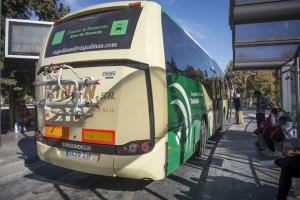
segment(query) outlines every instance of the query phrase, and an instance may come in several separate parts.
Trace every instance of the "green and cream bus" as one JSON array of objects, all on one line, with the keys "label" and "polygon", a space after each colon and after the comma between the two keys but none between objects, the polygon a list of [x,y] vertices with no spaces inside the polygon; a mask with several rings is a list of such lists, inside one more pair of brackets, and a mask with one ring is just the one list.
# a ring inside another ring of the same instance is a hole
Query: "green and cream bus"
[{"label": "green and cream bus", "polygon": [[94,174],[135,178],[139,179],[146,178],[156,180],[163,179],[195,154],[203,152],[206,139],[222,126],[227,108],[227,103],[225,99],[224,76],[217,64],[195,40],[168,16],[158,3],[145,1],[146,2],[119,2],[96,5],[70,14],[55,22],[45,42],[36,70],[36,80],[37,126],[36,131],[37,149],[40,159],[58,166]]}]

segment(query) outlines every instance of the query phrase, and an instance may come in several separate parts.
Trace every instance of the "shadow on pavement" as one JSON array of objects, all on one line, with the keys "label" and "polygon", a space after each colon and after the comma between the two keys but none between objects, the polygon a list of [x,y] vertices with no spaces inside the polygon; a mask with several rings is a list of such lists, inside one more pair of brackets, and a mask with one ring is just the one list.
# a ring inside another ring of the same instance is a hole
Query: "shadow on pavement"
[{"label": "shadow on pavement", "polygon": [[[195,156],[197,157],[193,157],[187,161],[184,165],[197,170],[201,173],[200,178],[194,178],[192,177],[188,179],[187,177],[183,177],[174,173],[165,178],[178,183],[189,188],[189,191],[179,191],[182,193],[175,192],[174,197],[177,199],[183,200],[188,199],[202,199],[200,198],[203,194],[204,190],[204,185],[207,180],[209,168],[210,168],[212,160],[212,158],[215,152],[215,150],[220,140],[224,134],[223,132],[219,132],[215,134],[207,141],[207,142],[205,151],[201,157]],[[160,199],[167,199],[164,197],[160,197],[162,196],[154,195]],[[149,192],[146,187],[146,189],[145,190]]]},{"label": "shadow on pavement", "polygon": [[[210,179],[209,184],[217,189],[211,189],[212,187],[203,194],[195,194],[191,195],[190,191],[186,192],[181,192],[186,195],[176,194],[175,197],[180,200],[189,199],[202,199],[225,200],[231,200],[235,199],[248,200],[259,200],[274,199],[274,190],[276,193],[276,188],[268,185],[263,185],[258,187],[255,183],[251,183],[247,182],[237,179],[229,177],[217,176],[219,177],[207,177]],[[193,187],[198,187],[195,182]],[[197,179],[192,180],[195,181],[202,181]],[[218,191],[217,188],[221,188],[223,189]]]},{"label": "shadow on pavement", "polygon": [[[199,178],[195,178],[193,177],[189,180],[174,175],[170,175],[169,178],[189,187],[189,191],[181,191],[181,194],[175,194],[176,198],[181,200],[190,199],[195,199],[204,200],[210,199],[229,200],[233,199],[254,200],[274,199],[277,192],[277,185],[278,178],[272,175],[272,173],[278,173],[278,169],[275,169],[267,173],[260,167],[259,162],[262,160],[267,160],[274,159],[274,157],[266,156],[254,146],[255,139],[252,135],[252,132],[248,132],[233,130],[231,130],[226,133],[217,133],[208,142],[210,151],[207,156],[207,160],[199,159],[191,159],[186,164],[191,167],[199,168],[200,165],[203,169]],[[248,174],[241,173],[239,168],[238,170],[225,168],[223,166],[224,160],[240,163],[244,167],[250,169],[250,173]],[[222,174],[213,176],[209,176],[209,170],[219,170],[224,173],[231,174],[235,177],[223,176]],[[226,148],[226,153],[224,152],[216,151],[217,146],[219,148]],[[260,177],[257,173],[263,173],[270,178],[270,179]],[[251,181],[244,181],[247,179],[251,179]]]},{"label": "shadow on pavement", "polygon": [[[220,199],[224,200],[239,199],[247,200],[274,199],[277,187],[269,185],[268,180],[264,180],[255,173],[267,173],[259,168],[259,161],[271,158],[264,155],[254,147],[255,138],[253,137],[251,132],[243,132],[244,128],[241,130],[230,130],[225,133],[220,132],[216,134],[208,140],[206,149],[204,153],[201,157],[195,157],[189,160],[184,165],[203,171],[197,176],[187,179],[175,173],[170,175],[165,179],[179,183],[189,189],[183,189],[174,188],[175,193],[173,197],[184,200],[187,199]],[[88,190],[92,192],[101,199],[106,199],[104,196],[107,191],[100,192],[98,189],[103,189],[115,192],[138,191],[144,191],[153,195],[159,199],[167,199],[162,194],[157,192],[151,183],[157,183],[156,187],[164,187],[158,181],[142,180],[109,177],[90,174],[75,171],[55,166],[42,161],[38,161],[38,159],[35,145],[33,144],[34,138],[23,138],[19,141],[18,146],[22,150],[26,165],[32,172],[24,177],[54,185],[50,186],[57,191],[63,199],[71,199],[64,191],[62,186],[83,190]],[[249,175],[241,173],[236,169],[227,168],[223,169],[223,163],[225,159],[236,163],[240,162],[250,168]],[[224,172],[234,174],[235,177],[221,176],[210,176],[209,169],[218,170],[223,170]],[[235,178],[236,176],[245,177],[245,180]],[[223,149],[227,151],[216,151],[217,147]],[[251,178],[251,182],[244,181]],[[165,185],[170,182],[164,181]]]},{"label": "shadow on pavement", "polygon": [[[95,193],[95,195],[100,197],[102,195],[97,193],[96,189],[100,188],[103,189],[107,189],[115,191],[134,191],[143,189],[153,181],[149,180],[141,180],[131,179],[116,177],[116,178],[85,173],[72,170],[52,165],[52,164],[39,160],[37,153],[34,136],[29,136],[19,140],[18,145],[23,154],[22,157],[24,159],[25,165],[33,174],[25,175],[26,178],[34,179],[42,182],[49,183],[53,184],[56,189],[60,194],[62,192],[59,186],[64,186],[71,187],[77,189],[88,189]],[[61,194],[62,198],[66,199],[65,194]]]},{"label": "shadow on pavement", "polygon": [[18,142],[18,146],[19,148],[22,152],[21,158],[23,158],[25,163],[25,165],[27,165],[34,162],[39,160],[36,149],[35,142],[35,136],[28,136],[21,138]]}]

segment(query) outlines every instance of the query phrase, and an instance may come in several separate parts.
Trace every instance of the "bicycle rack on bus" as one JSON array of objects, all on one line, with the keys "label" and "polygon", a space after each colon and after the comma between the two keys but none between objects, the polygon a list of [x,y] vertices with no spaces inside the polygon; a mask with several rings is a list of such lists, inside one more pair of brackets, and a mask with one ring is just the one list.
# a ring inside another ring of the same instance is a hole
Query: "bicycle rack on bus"
[{"label": "bicycle rack on bus", "polygon": [[[87,117],[92,116],[92,113],[83,112],[83,108],[92,108],[99,107],[98,103],[94,102],[90,99],[83,102],[83,89],[88,86],[96,84],[100,84],[100,80],[95,80],[90,77],[80,77],[76,70],[72,67],[68,65],[62,64],[60,65],[52,65],[43,67],[39,70],[38,75],[42,73],[47,77],[48,81],[40,82],[41,81],[34,82],[33,86],[37,87],[41,86],[45,86],[45,99],[36,102],[38,106],[42,107],[46,112],[50,112],[57,115],[71,116],[75,116],[75,119],[79,119],[81,115]],[[73,73],[78,79],[72,80],[64,80],[62,77],[62,73],[64,69],[70,69]],[[62,90],[67,100],[61,101],[54,101],[53,98],[54,98],[53,91],[58,89]],[[66,90],[62,85],[75,85],[75,88],[73,92]],[[68,112],[64,111],[54,111],[53,108],[60,109],[70,108],[71,110],[73,107],[73,111]]]}]

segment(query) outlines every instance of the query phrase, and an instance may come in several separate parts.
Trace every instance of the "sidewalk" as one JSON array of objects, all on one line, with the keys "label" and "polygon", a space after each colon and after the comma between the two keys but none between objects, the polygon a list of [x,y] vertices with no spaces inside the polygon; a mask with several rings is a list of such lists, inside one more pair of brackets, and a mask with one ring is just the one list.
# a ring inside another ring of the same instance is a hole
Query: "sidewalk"
[{"label": "sidewalk", "polygon": [[16,134],[12,133],[8,134],[1,134],[1,138],[0,157],[0,166],[3,166],[7,164],[19,163],[23,165],[24,167],[24,164],[28,164],[36,161],[39,160],[34,142],[35,140],[34,131],[30,131],[25,133],[29,136],[25,137],[20,134]]},{"label": "sidewalk", "polygon": [[[200,188],[199,195],[204,200],[272,200],[276,200],[277,188],[280,172],[280,168],[272,169],[265,169],[260,166],[260,162],[263,160],[270,160],[274,158],[266,155],[257,149],[254,144],[256,140],[256,136],[252,133],[256,129],[255,111],[244,111],[244,125],[232,125],[223,135],[218,142],[218,143],[208,156],[210,160],[209,168],[205,175],[205,171],[202,172],[200,180]],[[292,197],[288,199],[296,199]]]}]

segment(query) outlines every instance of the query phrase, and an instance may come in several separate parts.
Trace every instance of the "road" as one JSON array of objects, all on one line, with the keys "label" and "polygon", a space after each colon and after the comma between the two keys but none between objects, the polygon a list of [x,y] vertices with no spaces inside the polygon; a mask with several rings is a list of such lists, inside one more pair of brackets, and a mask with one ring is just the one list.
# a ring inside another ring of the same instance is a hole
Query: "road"
[{"label": "road", "polygon": [[245,121],[244,125],[225,125],[223,132],[216,133],[207,143],[207,147],[204,153],[201,157],[195,157],[191,159],[172,174],[166,178],[160,181],[150,181],[108,177],[78,172],[54,166],[39,160],[36,155],[35,147],[33,143],[35,137],[31,136],[24,138],[20,136],[16,137],[12,134],[8,135],[2,135],[2,139],[3,145],[0,149],[0,200],[5,200],[16,199],[23,200],[42,199],[60,199],[64,200],[75,199],[101,199],[108,200],[115,199],[134,200],[175,199],[186,200],[190,199],[203,200],[256,200],[275,199],[280,169],[264,169],[259,165],[260,161],[272,159],[256,149],[254,145],[256,138],[252,131],[256,128],[255,119],[255,112],[244,112]]},{"label": "road", "polygon": [[[199,192],[200,176],[203,169],[208,166],[208,156],[211,150],[216,146],[215,141],[207,145],[207,149],[201,158],[197,157],[191,159],[173,174],[160,181],[149,181],[119,178],[114,178],[83,173],[66,169],[49,164],[39,160],[36,156],[33,142],[35,137],[31,136],[24,138],[20,136],[15,137],[12,133],[7,135],[2,135],[2,146],[0,149],[0,182],[1,200],[20,199],[24,200],[41,199],[62,199],[66,200],[73,199],[122,199],[126,200],[137,199],[196,199]],[[218,139],[222,133],[219,133],[219,136],[214,138]]]}]

